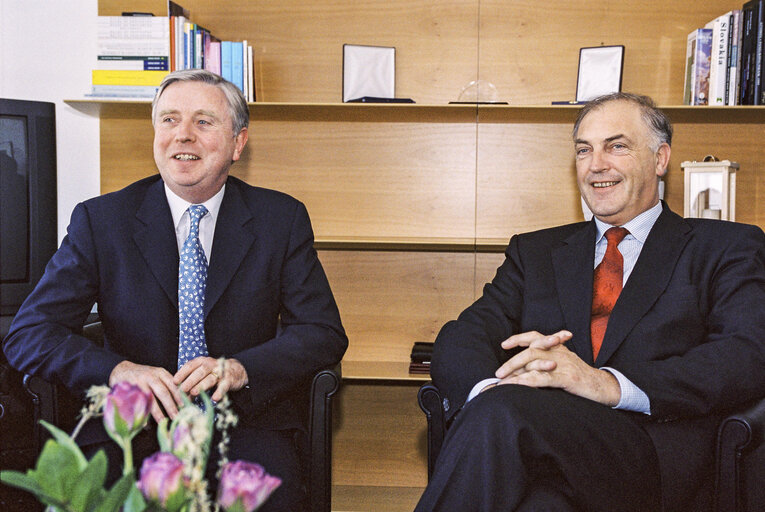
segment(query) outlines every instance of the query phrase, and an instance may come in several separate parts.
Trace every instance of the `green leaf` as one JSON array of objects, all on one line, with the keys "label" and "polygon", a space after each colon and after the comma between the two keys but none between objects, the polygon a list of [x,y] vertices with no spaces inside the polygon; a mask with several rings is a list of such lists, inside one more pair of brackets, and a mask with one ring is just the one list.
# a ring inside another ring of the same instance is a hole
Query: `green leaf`
[{"label": "green leaf", "polygon": [[138,488],[134,485],[131,489],[123,508],[123,512],[142,512],[147,508],[147,504],[142,494]]},{"label": "green leaf", "polygon": [[103,493],[103,486],[105,481],[107,469],[107,459],[104,451],[100,449],[90,461],[84,471],[80,474],[73,487],[68,491],[71,498],[71,507],[73,510],[86,512],[94,509],[100,498]]},{"label": "green leaf", "polygon": [[35,479],[26,474],[17,471],[5,470],[0,472],[0,481],[8,485],[20,488],[31,493],[36,494],[42,491],[39,485]]},{"label": "green leaf", "polygon": [[46,428],[60,445],[68,447],[76,456],[79,467],[80,470],[84,470],[88,463],[84,455],[79,447],[71,437],[65,432],[44,420],[40,420],[39,423]]},{"label": "green leaf", "polygon": [[[119,511],[121,506],[125,503],[132,489],[135,489],[135,480],[131,473],[120,478],[109,491],[104,494],[103,500],[97,507],[94,512],[115,512]],[[125,512],[129,511],[126,507]]]},{"label": "green leaf", "polygon": [[27,475],[36,480],[43,492],[55,499],[66,503],[68,496],[68,490],[72,488],[81,472],[77,455],[69,446],[60,444],[50,438],[44,446],[43,450],[37,461],[36,469],[27,471]]},{"label": "green leaf", "polygon": [[7,471],[0,471],[0,480],[4,483],[24,490],[34,494],[41,503],[64,509],[65,509],[67,504],[45,493],[40,487],[36,479],[30,476],[31,470],[26,474],[15,471]]}]

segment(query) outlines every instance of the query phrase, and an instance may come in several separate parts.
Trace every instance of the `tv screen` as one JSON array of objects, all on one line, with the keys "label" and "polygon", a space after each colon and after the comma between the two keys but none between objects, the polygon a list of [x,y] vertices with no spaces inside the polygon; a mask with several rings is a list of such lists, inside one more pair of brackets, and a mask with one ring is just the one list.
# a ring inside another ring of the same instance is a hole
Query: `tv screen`
[{"label": "tv screen", "polygon": [[6,317],[4,323],[9,323],[8,317],[13,315],[40,278],[48,261],[57,248],[56,160],[55,141],[55,107],[54,103],[20,100],[0,99],[0,315]]}]

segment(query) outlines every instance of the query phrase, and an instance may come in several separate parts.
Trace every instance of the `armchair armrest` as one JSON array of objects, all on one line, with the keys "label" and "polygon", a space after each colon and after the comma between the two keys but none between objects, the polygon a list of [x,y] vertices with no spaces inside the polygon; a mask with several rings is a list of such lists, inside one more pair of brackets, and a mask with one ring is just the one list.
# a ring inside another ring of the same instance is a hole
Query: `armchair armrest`
[{"label": "armchair armrest", "polygon": [[762,504],[765,499],[765,435],[765,399],[761,399],[745,409],[729,416],[722,421],[718,431],[717,447],[716,490],[716,510],[721,511],[743,511],[754,510]]},{"label": "armchair armrest", "polygon": [[438,389],[432,382],[428,382],[420,387],[418,394],[418,402],[421,409],[425,414],[427,419],[428,473],[428,481],[430,479],[443,442],[446,430],[445,417],[442,398]]},{"label": "armchair armrest", "polygon": [[340,387],[340,370],[339,366],[334,369],[321,370],[313,378],[310,394],[309,419],[310,451],[310,471],[309,480],[311,512],[329,512],[331,507],[331,471],[332,437],[332,398]]}]

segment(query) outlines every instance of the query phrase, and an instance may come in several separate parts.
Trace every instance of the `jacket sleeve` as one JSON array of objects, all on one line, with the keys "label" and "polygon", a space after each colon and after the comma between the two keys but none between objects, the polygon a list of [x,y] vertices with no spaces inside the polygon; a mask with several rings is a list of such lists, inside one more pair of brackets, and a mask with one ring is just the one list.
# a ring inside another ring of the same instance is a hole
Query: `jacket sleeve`
[{"label": "jacket sleeve", "polygon": [[108,350],[98,346],[81,335],[83,324],[97,299],[98,287],[98,271],[89,215],[86,206],[78,203],[73,212],[67,234],[60,247],[50,260],[40,281],[22,305],[15,317],[3,345],[3,349],[10,364],[20,371],[32,374],[54,383],[62,384],[73,392],[79,394],[84,393],[91,385],[106,384],[111,371],[123,358]]}]

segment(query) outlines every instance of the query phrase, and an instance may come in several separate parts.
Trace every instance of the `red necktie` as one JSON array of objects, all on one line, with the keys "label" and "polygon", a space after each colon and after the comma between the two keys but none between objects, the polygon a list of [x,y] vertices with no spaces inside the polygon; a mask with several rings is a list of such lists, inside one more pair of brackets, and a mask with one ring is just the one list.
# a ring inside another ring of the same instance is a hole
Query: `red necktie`
[{"label": "red necktie", "polygon": [[623,258],[617,246],[629,232],[626,228],[612,227],[605,232],[605,236],[608,242],[607,248],[603,259],[594,271],[592,312],[591,317],[591,336],[593,352],[593,361],[597,358],[606,330],[610,314],[618,298],[623,286]]}]

